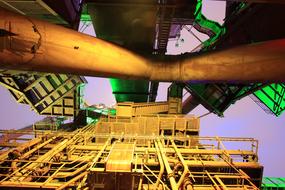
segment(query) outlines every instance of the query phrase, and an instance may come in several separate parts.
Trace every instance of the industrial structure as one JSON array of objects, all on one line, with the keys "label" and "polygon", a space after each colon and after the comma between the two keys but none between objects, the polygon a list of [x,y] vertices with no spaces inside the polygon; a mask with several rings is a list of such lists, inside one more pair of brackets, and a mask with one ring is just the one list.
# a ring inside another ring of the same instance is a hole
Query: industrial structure
[{"label": "industrial structure", "polygon": [[[213,113],[222,116],[224,111],[235,102],[249,94],[266,112],[279,116],[285,109],[285,63],[285,27],[281,25],[285,18],[284,12],[285,4],[282,0],[227,0],[225,21],[223,25],[208,19],[202,14],[202,0],[63,0],[59,1],[45,0],[0,0],[0,84],[8,89],[18,103],[27,104],[38,114],[47,116],[44,120],[19,130],[2,130],[0,138],[0,189],[7,189],[175,189],[200,190],[222,189],[285,189],[283,178],[264,178],[262,183],[263,167],[258,162],[258,140],[250,138],[199,137],[199,118],[187,114],[200,104]],[[111,85],[117,104],[115,108],[87,105],[83,96],[83,91],[86,75],[110,78]],[[182,55],[166,55],[168,41],[175,39],[177,46],[184,41],[179,32],[185,28],[202,42],[190,52]],[[173,82],[168,89],[168,100],[164,102],[155,102],[160,81],[168,81]],[[96,32],[96,38],[79,32],[79,22],[92,22]],[[202,41],[194,32],[200,32],[208,36],[207,41]],[[238,148],[226,149],[228,144],[234,144]],[[183,102],[183,91],[187,91],[187,97]],[[66,118],[74,118],[71,123]]]}]

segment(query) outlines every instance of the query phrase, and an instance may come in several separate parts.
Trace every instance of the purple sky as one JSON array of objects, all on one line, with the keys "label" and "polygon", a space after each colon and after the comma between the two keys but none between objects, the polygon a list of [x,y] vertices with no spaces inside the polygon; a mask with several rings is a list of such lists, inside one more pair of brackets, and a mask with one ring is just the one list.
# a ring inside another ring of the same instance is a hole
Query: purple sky
[{"label": "purple sky", "polygon": [[[253,137],[259,140],[259,162],[265,166],[264,176],[285,177],[285,165],[283,159],[284,156],[282,147],[285,143],[284,137],[285,135],[285,128],[284,124],[285,120],[285,113],[278,118],[267,114],[248,97],[247,97],[233,104],[224,114],[225,118],[220,118],[213,114],[211,114],[201,119],[201,136]],[[5,88],[0,85],[0,129],[17,129],[29,125],[43,117],[37,115],[27,106],[18,104]],[[114,98],[111,93],[111,88],[108,80],[99,78],[87,77],[89,83],[86,87],[86,101],[90,104],[104,103],[109,106],[115,103]],[[209,18],[221,22],[224,16],[224,2],[218,1],[206,1],[203,5],[203,13]],[[169,43],[169,53],[178,54],[184,51],[190,51],[199,44],[198,40],[184,30],[181,35],[184,39],[184,43],[180,43],[179,48],[175,48],[175,41]],[[159,88],[159,93],[158,100],[166,100],[166,91],[168,84],[166,83],[162,83]],[[207,110],[200,105],[193,113],[199,116],[207,112]],[[90,34],[94,33],[90,26],[84,31]],[[198,34],[193,30],[201,39],[205,40],[207,37],[202,34]]]}]

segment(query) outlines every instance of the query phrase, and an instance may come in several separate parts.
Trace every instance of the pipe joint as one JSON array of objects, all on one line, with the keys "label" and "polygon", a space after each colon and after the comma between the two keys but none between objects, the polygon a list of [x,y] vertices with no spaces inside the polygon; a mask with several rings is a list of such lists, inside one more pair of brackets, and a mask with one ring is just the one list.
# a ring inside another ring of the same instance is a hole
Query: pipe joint
[{"label": "pipe joint", "polygon": [[172,171],[171,173],[168,174],[167,177],[169,179],[176,176],[175,175]]}]

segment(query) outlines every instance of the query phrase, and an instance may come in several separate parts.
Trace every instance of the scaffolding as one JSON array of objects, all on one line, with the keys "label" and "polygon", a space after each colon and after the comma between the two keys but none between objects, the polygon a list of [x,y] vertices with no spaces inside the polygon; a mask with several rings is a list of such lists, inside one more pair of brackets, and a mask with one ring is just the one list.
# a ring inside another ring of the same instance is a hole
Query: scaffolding
[{"label": "scaffolding", "polygon": [[[13,188],[20,189],[24,188],[47,189],[129,189],[196,189],[200,190],[221,189],[235,190],[240,189],[258,189],[261,184],[263,167],[259,165],[257,156],[258,146],[257,140],[250,138],[198,137],[199,125],[199,119],[193,116],[185,117],[178,115],[148,115],[128,118],[104,116],[97,122],[71,132],[57,130],[17,131],[0,131],[2,135],[21,133],[21,137],[11,139],[7,138],[1,143],[0,166],[0,188],[7,189]],[[141,131],[146,123],[153,124],[149,129],[152,133],[142,133]],[[238,147],[229,149],[225,147],[232,143],[242,144],[243,150]],[[165,123],[170,123],[171,128],[168,132],[164,132]],[[109,130],[99,131],[103,127]],[[124,130],[118,126],[123,126]]]}]

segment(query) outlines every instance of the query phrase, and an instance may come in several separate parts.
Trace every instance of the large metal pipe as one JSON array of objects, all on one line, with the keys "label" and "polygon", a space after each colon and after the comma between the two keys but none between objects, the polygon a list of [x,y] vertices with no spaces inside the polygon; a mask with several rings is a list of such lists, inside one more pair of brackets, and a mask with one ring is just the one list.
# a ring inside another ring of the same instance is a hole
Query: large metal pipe
[{"label": "large metal pipe", "polygon": [[104,77],[114,77],[128,79],[141,79],[161,81],[190,81],[188,80],[203,81],[262,82],[285,81],[285,39],[278,40],[241,46],[235,48],[209,53],[203,55],[187,57],[188,56],[179,56],[175,59],[159,61],[139,56],[123,48],[110,43],[66,28],[13,13],[0,9],[0,69],[22,70],[44,72],[67,73],[79,75],[84,75]]}]

